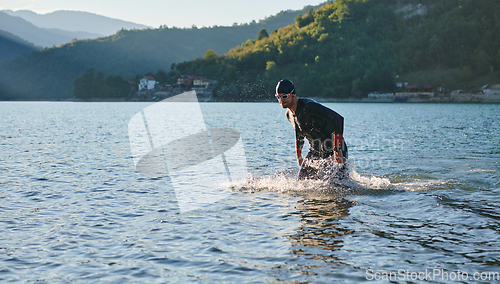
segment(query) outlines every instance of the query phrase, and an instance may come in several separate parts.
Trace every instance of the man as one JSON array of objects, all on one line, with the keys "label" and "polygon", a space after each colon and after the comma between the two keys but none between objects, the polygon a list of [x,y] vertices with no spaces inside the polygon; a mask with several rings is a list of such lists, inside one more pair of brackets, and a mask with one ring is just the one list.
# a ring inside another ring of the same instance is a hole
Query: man
[{"label": "man", "polygon": [[[279,81],[276,87],[276,97],[283,108],[287,108],[286,117],[291,122],[295,129],[297,162],[301,167],[298,174],[298,179],[315,178],[323,178],[320,174],[322,168],[330,166],[334,160],[340,167],[333,167],[338,170],[335,174],[340,178],[344,178],[346,159],[348,155],[347,147],[343,138],[343,131],[344,121],[343,117],[336,112],[320,104],[313,100],[305,98],[298,98],[295,93],[295,86],[290,80],[284,79]],[[303,159],[301,154],[304,143],[304,137],[307,138],[310,146],[307,156]]]}]

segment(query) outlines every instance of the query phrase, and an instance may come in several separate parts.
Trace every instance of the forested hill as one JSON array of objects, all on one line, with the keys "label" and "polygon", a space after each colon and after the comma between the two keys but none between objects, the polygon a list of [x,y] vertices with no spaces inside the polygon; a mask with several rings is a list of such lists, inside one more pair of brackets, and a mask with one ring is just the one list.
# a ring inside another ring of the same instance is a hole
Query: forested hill
[{"label": "forested hill", "polygon": [[294,18],[299,14],[304,14],[313,7],[307,7],[300,11],[285,11],[261,21],[228,27],[192,28],[186,29],[162,27],[157,29],[135,30],[122,30],[111,36],[93,40],[77,40],[59,47],[48,48],[0,63],[0,100],[12,99],[21,100],[54,100],[71,98],[74,79],[90,68],[107,74],[120,75],[126,78],[132,78],[137,74],[143,74],[160,70],[169,71],[172,64],[189,60],[204,56],[206,51],[211,49],[222,55],[226,52],[251,38],[256,38],[259,31],[264,28],[271,31],[294,23]]},{"label": "forested hill", "polygon": [[338,0],[311,13],[296,18],[295,24],[281,29],[259,40],[250,40],[221,57],[188,62],[176,66],[178,73],[202,75],[220,80],[215,92],[219,100],[246,100],[271,98],[277,81],[281,78],[288,78],[294,81],[301,95],[307,96],[342,97],[362,97],[373,91],[394,91],[396,80],[419,80],[419,74],[431,74],[424,83],[450,88],[481,81],[477,78],[487,78],[500,83],[500,2],[496,0]]},{"label": "forested hill", "polygon": [[40,48],[31,43],[26,41],[21,38],[10,33],[2,30],[0,30],[0,50],[2,51],[0,54],[0,62],[13,57],[22,55],[26,53],[32,52],[40,49]]}]

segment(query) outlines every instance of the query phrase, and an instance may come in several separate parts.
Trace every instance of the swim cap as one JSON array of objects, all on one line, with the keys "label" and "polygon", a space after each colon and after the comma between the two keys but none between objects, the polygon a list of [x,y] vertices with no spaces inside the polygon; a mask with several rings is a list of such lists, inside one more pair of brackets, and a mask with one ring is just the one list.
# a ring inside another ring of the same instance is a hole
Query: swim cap
[{"label": "swim cap", "polygon": [[295,94],[295,90],[293,82],[287,79],[283,79],[279,81],[276,87],[276,94],[286,94],[290,93]]}]

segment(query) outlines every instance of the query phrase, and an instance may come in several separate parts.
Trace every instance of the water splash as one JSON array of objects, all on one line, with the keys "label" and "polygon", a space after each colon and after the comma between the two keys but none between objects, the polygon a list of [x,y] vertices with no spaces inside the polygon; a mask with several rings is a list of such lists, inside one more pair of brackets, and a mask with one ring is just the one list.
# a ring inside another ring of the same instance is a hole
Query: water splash
[{"label": "water splash", "polygon": [[312,179],[298,180],[296,170],[292,171],[280,171],[269,176],[255,177],[250,174],[247,179],[238,183],[234,183],[227,185],[232,189],[238,191],[246,192],[269,191],[282,193],[289,192],[294,192],[298,193],[305,192],[332,192],[344,194],[352,193],[357,190],[370,189],[389,189],[391,185],[390,179],[383,177],[378,177],[374,175],[365,175],[357,172],[353,162],[348,162],[345,167],[345,171],[341,171],[341,166],[334,164],[327,165],[320,163],[313,164],[319,171],[318,173],[319,179]]},{"label": "water splash", "polygon": [[420,191],[426,191],[426,190],[442,188],[454,183],[456,181],[453,179],[445,180],[433,179],[429,180],[421,179],[417,179],[415,180],[405,181],[403,182],[393,183],[395,189],[413,192]]},{"label": "water splash", "polygon": [[392,185],[390,179],[386,177],[378,177],[380,176],[362,174],[358,173],[355,169],[354,165],[353,164],[349,174],[350,179],[353,180],[354,183],[360,187],[370,189],[382,189],[391,188]]}]

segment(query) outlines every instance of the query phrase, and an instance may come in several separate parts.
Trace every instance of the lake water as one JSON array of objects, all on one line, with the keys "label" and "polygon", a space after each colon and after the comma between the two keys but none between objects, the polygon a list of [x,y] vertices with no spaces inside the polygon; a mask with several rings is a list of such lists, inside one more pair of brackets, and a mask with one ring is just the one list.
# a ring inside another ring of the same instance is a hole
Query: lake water
[{"label": "lake water", "polygon": [[0,282],[95,283],[248,283],[357,283],[371,280],[386,283],[389,277],[396,282],[443,282],[492,283],[500,265],[500,104],[369,104],[347,103],[325,104],[345,117],[345,138],[349,148],[350,178],[341,184],[294,180],[298,167],[295,159],[293,130],[278,103],[201,103],[200,107],[207,128],[219,127],[237,130],[240,134],[249,175],[246,180],[220,185],[220,190],[229,193],[222,198],[198,209],[181,212],[170,175],[149,176],[136,171],[129,138],[129,122],[133,116],[155,103],[73,103],[51,102],[2,102],[0,106]]}]

